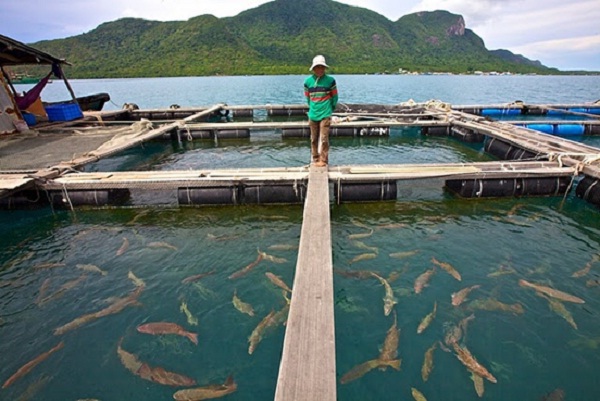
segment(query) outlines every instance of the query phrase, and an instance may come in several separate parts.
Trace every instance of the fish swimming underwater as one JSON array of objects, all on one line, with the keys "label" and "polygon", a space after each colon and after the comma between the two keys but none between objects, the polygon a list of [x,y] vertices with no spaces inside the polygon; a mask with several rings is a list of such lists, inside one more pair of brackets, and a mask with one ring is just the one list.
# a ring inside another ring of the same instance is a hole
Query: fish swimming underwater
[{"label": "fish swimming underwater", "polygon": [[189,310],[185,301],[182,301],[181,305],[180,306],[180,311],[184,313],[186,316],[188,323],[188,324],[196,326],[198,325],[198,319],[194,316],[192,314]]},{"label": "fish swimming underwater", "polygon": [[173,394],[173,398],[178,401],[196,401],[219,398],[237,391],[237,385],[234,381],[232,376],[229,376],[223,384],[215,384],[202,387],[180,390]]},{"label": "fish swimming underwater", "polygon": [[[386,334],[385,340],[379,355],[378,360],[382,362],[391,362],[398,358],[398,347],[399,343],[400,331],[397,326],[397,317],[394,313],[394,321],[393,325],[389,328]],[[379,369],[385,371],[387,367],[386,365],[382,365]]]},{"label": "fish swimming underwater", "polygon": [[249,344],[248,353],[251,354],[255,351],[258,345],[262,339],[265,332],[268,327],[274,325],[274,317],[276,312],[273,309],[269,314],[264,317],[255,328],[248,339]]},{"label": "fish swimming underwater", "polygon": [[254,316],[255,314],[253,307],[248,303],[242,301],[237,295],[237,290],[234,290],[234,294],[232,300],[232,302],[234,306],[237,310],[250,316]]},{"label": "fish swimming underwater", "polygon": [[428,327],[435,317],[437,309],[437,301],[435,301],[434,304],[433,311],[428,314],[424,317],[418,326],[417,331],[418,334],[420,334]]},{"label": "fish swimming underwater", "polygon": [[235,272],[228,277],[230,279],[235,279],[240,277],[246,274],[255,267],[263,260],[264,256],[259,252],[257,257],[255,261],[247,265],[243,268],[242,269]]},{"label": "fish swimming underwater", "polygon": [[521,278],[518,283],[522,287],[527,287],[535,289],[537,291],[546,295],[563,301],[577,303],[585,303],[585,301],[580,298],[556,289],[533,283],[531,283]]},{"label": "fish swimming underwater", "polygon": [[389,366],[397,370],[400,370],[401,360],[399,359],[388,361],[382,361],[378,359],[374,359],[365,362],[354,367],[340,378],[340,383],[345,384],[357,379],[363,376],[370,371],[378,367]]},{"label": "fish swimming underwater", "polygon": [[120,312],[128,306],[133,305],[140,305],[137,299],[144,288],[145,287],[137,287],[136,290],[132,291],[128,296],[115,300],[112,304],[105,308],[96,312],[89,313],[81,316],[64,325],[59,327],[54,330],[54,335],[61,335],[65,333],[97,319]]},{"label": "fish swimming underwater", "polygon": [[147,364],[140,361],[137,356],[123,349],[121,346],[123,339],[122,337],[118,344],[117,353],[123,365],[132,373],[146,380],[165,385],[174,386],[191,386],[196,384],[195,380],[189,377],[176,373],[168,371],[161,367],[152,367]]},{"label": "fish swimming underwater", "polygon": [[426,271],[417,277],[414,284],[414,289],[416,294],[420,294],[424,288],[428,286],[431,278],[435,273],[435,267],[432,268]]},{"label": "fish swimming underwater", "polygon": [[198,343],[198,335],[185,330],[185,329],[177,324],[169,322],[155,322],[143,324],[137,327],[138,332],[147,334],[160,335],[173,334],[185,337],[197,345]]},{"label": "fish swimming underwater", "polygon": [[458,345],[456,342],[452,344],[456,356],[463,365],[470,371],[484,378],[493,383],[497,383],[497,379],[482,365],[481,365],[469,351],[466,347]]},{"label": "fish swimming underwater", "polygon": [[42,362],[55,352],[63,348],[65,343],[61,341],[61,342],[49,350],[39,355],[21,367],[10,377],[5,381],[2,387],[3,389],[6,388],[12,384],[17,380],[27,374],[36,366]]},{"label": "fish swimming underwater", "polygon": [[462,289],[455,293],[452,293],[451,297],[451,301],[453,306],[458,306],[467,299],[468,294],[472,291],[481,287],[480,285],[472,285],[474,286],[467,287]]},{"label": "fish swimming underwater", "polygon": [[126,252],[129,247],[129,242],[128,238],[124,237],[123,240],[123,242],[121,246],[116,252],[116,256],[118,256],[122,255]]},{"label": "fish swimming underwater", "polygon": [[433,359],[434,352],[437,347],[437,341],[433,345],[428,348],[424,355],[424,360],[421,371],[423,381],[426,382],[428,379],[430,374],[433,369],[434,364]]},{"label": "fish swimming underwater", "polygon": [[270,281],[275,285],[282,289],[291,293],[292,291],[282,279],[278,276],[270,272],[266,272],[265,274]]},{"label": "fish swimming underwater", "polygon": [[442,262],[438,261],[434,256],[431,260],[434,265],[436,265],[444,270],[457,280],[460,281],[462,280],[460,273],[456,270],[453,266],[446,262]]},{"label": "fish swimming underwater", "polygon": [[372,273],[372,276],[378,279],[385,288],[385,295],[383,299],[384,303],[384,315],[387,316],[390,314],[395,304],[397,304],[397,300],[394,296],[393,291],[390,285],[387,280],[379,276],[375,273]]}]

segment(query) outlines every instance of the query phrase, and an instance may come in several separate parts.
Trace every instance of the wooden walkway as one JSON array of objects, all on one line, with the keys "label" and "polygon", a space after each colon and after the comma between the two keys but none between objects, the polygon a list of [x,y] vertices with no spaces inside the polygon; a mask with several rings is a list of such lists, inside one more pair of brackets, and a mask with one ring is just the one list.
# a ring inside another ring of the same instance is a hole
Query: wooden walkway
[{"label": "wooden walkway", "polygon": [[307,197],[305,202],[298,258],[296,267],[291,305],[287,323],[275,397],[275,401],[336,401],[336,371],[333,290],[333,271],[330,222],[328,174],[326,167],[318,168],[311,165]]}]

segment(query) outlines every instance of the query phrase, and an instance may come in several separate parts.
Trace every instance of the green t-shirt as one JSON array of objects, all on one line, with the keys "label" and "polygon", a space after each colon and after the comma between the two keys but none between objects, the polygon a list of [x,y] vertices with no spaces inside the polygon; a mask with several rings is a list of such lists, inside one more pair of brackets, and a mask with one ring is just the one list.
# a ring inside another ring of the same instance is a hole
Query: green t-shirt
[{"label": "green t-shirt", "polygon": [[332,115],[336,107],[338,100],[338,93],[335,79],[333,77],[326,74],[320,77],[320,78],[313,74],[304,80],[304,92],[309,108],[308,116],[311,121],[320,121]]}]

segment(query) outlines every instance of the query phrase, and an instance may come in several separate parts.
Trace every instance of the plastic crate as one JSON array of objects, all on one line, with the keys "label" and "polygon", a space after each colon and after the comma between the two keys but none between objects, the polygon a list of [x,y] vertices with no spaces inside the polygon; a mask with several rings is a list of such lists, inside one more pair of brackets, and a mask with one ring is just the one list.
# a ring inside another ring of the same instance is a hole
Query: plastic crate
[{"label": "plastic crate", "polygon": [[35,115],[26,112],[22,112],[22,114],[23,118],[29,127],[33,126],[37,123]]},{"label": "plastic crate", "polygon": [[46,106],[45,109],[48,116],[49,121],[53,122],[56,121],[70,121],[78,118],[82,118],[83,114],[78,104],[70,103],[71,104],[50,105]]}]

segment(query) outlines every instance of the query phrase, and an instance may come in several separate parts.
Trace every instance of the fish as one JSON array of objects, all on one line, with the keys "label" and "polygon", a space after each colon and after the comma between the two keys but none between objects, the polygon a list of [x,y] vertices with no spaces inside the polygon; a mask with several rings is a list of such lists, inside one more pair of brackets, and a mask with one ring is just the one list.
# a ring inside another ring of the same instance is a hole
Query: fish
[{"label": "fish", "polygon": [[364,228],[365,229],[370,230],[371,228],[365,224],[357,220],[353,219],[352,218],[351,223],[354,225],[360,228]]},{"label": "fish", "polygon": [[598,262],[600,259],[600,254],[595,254],[589,262],[587,262],[585,266],[580,270],[572,274],[572,277],[581,277],[587,275],[590,271],[594,263]]},{"label": "fish", "polygon": [[141,361],[133,354],[123,349],[121,345],[123,338],[121,338],[117,348],[117,353],[123,365],[134,374],[146,380],[165,385],[174,386],[189,386],[196,385],[196,381],[189,377],[176,373],[167,371],[161,367],[153,367]]},{"label": "fish", "polygon": [[248,339],[249,344],[248,353],[251,354],[253,353],[262,339],[264,334],[267,327],[272,326],[274,323],[273,317],[275,316],[275,311],[273,310],[263,318],[255,328],[252,332]]},{"label": "fish", "polygon": [[410,250],[412,251],[408,251],[391,253],[388,255],[392,258],[399,259],[403,259],[408,257],[413,256],[420,252],[419,250]]},{"label": "fish", "polygon": [[537,284],[529,282],[523,279],[519,279],[519,285],[522,287],[527,287],[532,288],[539,292],[549,296],[563,301],[583,304],[585,301],[578,297],[572,295],[552,288]]},{"label": "fish", "polygon": [[75,287],[86,279],[88,275],[82,275],[82,276],[64,283],[57,291],[46,297],[40,300],[37,304],[41,306],[50,301],[59,298],[63,296],[65,292]]},{"label": "fish", "polygon": [[219,398],[237,391],[237,385],[234,381],[233,376],[230,375],[223,384],[216,384],[200,387],[180,390],[173,394],[173,398],[178,401],[197,401],[209,399]]},{"label": "fish", "polygon": [[429,281],[435,272],[435,265],[434,267],[426,271],[420,275],[419,275],[415,281],[414,286],[415,293],[418,294],[422,292],[423,288],[428,286]]},{"label": "fish", "polygon": [[119,256],[125,253],[129,247],[129,241],[125,236],[123,239],[123,242],[121,246],[116,252],[116,256]]},{"label": "fish", "polygon": [[358,255],[355,257],[349,262],[350,264],[365,260],[368,260],[377,258],[377,254],[375,253],[365,253]]},{"label": "fish", "polygon": [[368,245],[361,241],[356,241],[355,239],[352,243],[355,247],[369,251],[373,253],[378,254],[379,250],[377,247],[368,246]]},{"label": "fish", "polygon": [[195,380],[187,376],[177,373],[168,371],[161,367],[152,367],[144,362],[138,372],[138,376],[144,379],[157,383],[165,385],[178,387],[181,386],[191,386],[197,384]]},{"label": "fish", "polygon": [[270,261],[274,263],[282,264],[287,262],[287,259],[283,258],[279,258],[272,255],[268,254],[264,252],[258,251],[259,255],[261,255],[263,259]]},{"label": "fish", "polygon": [[270,245],[267,249],[271,250],[286,251],[296,250],[300,247],[296,244],[273,244],[275,245]]},{"label": "fish", "polygon": [[400,370],[401,360],[399,359],[388,361],[382,361],[378,359],[374,359],[365,362],[354,367],[340,378],[340,383],[345,384],[357,379],[363,376],[370,371],[378,367],[389,366],[397,370]]},{"label": "fish", "polygon": [[510,312],[516,314],[523,314],[525,311],[523,307],[520,303],[508,304],[499,301],[493,298],[488,298],[484,299],[479,299],[471,301],[467,306],[467,309],[471,310],[478,309],[476,310],[495,311]]},{"label": "fish", "polygon": [[412,387],[411,389],[411,393],[415,401],[427,401],[427,400],[423,394],[418,390],[416,388]]},{"label": "fish", "polygon": [[418,326],[417,331],[418,334],[420,334],[428,327],[435,317],[437,309],[437,301],[435,301],[434,304],[433,311],[428,314],[424,317]]},{"label": "fish", "polygon": [[572,315],[566,308],[564,304],[560,301],[556,299],[547,296],[541,293],[536,292],[537,295],[547,300],[550,309],[560,316],[570,324],[574,329],[578,329],[577,325],[574,320]]},{"label": "fish", "polygon": [[139,305],[137,299],[145,287],[139,287],[127,296],[123,298],[116,299],[112,304],[105,308],[96,312],[86,314],[79,317],[64,325],[59,327],[54,330],[54,335],[61,335],[67,332],[80,327],[90,322],[109,315],[118,313],[128,306],[133,305]]},{"label": "fish", "polygon": [[119,342],[117,349],[117,353],[124,367],[128,370],[137,375],[138,371],[142,367],[143,363],[133,354],[129,352],[124,350],[121,346],[123,340],[122,336]]},{"label": "fish", "polygon": [[59,263],[47,262],[49,263],[44,263],[36,265],[34,267],[35,270],[48,269],[50,269],[59,267],[63,267],[66,265],[63,263]]},{"label": "fish", "polygon": [[370,236],[374,233],[374,231],[373,229],[369,229],[369,231],[365,233],[356,233],[348,235],[348,238],[352,240],[361,239],[366,238]]},{"label": "fish", "polygon": [[504,266],[502,265],[495,271],[488,274],[487,277],[493,278],[498,277],[504,275],[512,274],[516,274],[517,273],[515,269],[511,267]]},{"label": "fish", "polygon": [[564,401],[565,397],[565,391],[559,388],[557,388],[551,392],[544,395],[540,400],[543,401]]},{"label": "fish", "polygon": [[426,382],[429,377],[434,365],[433,360],[434,351],[436,350],[438,342],[434,342],[433,345],[428,348],[424,355],[424,359],[423,364],[421,369],[421,373],[423,381]]},{"label": "fish", "polygon": [[152,248],[164,248],[176,251],[179,249],[175,246],[166,242],[151,242],[147,244],[147,247]]},{"label": "fish", "polygon": [[194,275],[184,278],[181,282],[183,284],[194,282],[199,280],[210,275],[214,274],[217,271],[213,270],[211,271]]},{"label": "fish", "polygon": [[177,324],[168,322],[154,322],[144,324],[137,327],[137,331],[141,333],[157,335],[173,334],[185,337],[198,346],[198,334],[187,331],[184,328]]},{"label": "fish", "polygon": [[460,281],[462,280],[460,273],[451,265],[449,263],[443,262],[438,261],[434,256],[431,260],[434,265],[438,266],[444,270],[457,280]]},{"label": "fish", "polygon": [[237,290],[234,290],[234,292],[232,302],[234,306],[237,310],[250,316],[254,316],[255,314],[253,307],[248,303],[243,302],[237,295]]},{"label": "fish", "polygon": [[469,322],[475,318],[474,313],[469,316],[464,318],[456,325],[452,324],[446,327],[445,328],[444,342],[447,346],[451,346],[459,342],[466,336],[467,326]]},{"label": "fish", "polygon": [[369,279],[373,278],[373,276],[374,272],[367,270],[346,270],[335,268],[334,267],[334,272],[342,276],[350,278],[365,279]]},{"label": "fish", "polygon": [[278,276],[270,272],[266,272],[265,274],[270,281],[275,285],[282,289],[291,293],[292,291],[282,279]]},{"label": "fish", "polygon": [[471,378],[474,383],[474,387],[477,394],[480,398],[483,397],[485,389],[484,382],[483,378],[479,375],[473,372],[471,372]]},{"label": "fish", "polygon": [[484,378],[493,383],[497,383],[497,379],[482,365],[479,363],[466,347],[462,346],[455,342],[452,345],[455,352],[455,355],[464,366],[470,371]]},{"label": "fish", "polygon": [[215,235],[210,233],[206,235],[210,240],[219,241],[230,241],[241,237],[242,236],[241,234],[227,235]]},{"label": "fish", "polygon": [[389,282],[387,283],[391,283],[395,281],[401,276],[401,272],[395,271],[391,271],[386,280]]},{"label": "fish", "polygon": [[180,306],[180,311],[183,312],[186,316],[188,323],[188,324],[196,326],[198,325],[198,319],[192,315],[192,314],[189,310],[185,301],[182,301],[181,305]]},{"label": "fish", "polygon": [[[398,353],[398,347],[399,343],[400,331],[397,327],[397,316],[398,315],[394,314],[394,322],[392,326],[387,330],[386,336],[381,350],[379,355],[378,360],[382,362],[389,362],[393,361],[397,359]],[[378,368],[385,371],[387,367],[386,365],[382,365]]]},{"label": "fish", "polygon": [[95,272],[100,274],[104,276],[107,275],[107,271],[101,270],[98,266],[91,264],[76,264],[77,269],[83,270],[89,272]]},{"label": "fish", "polygon": [[455,293],[452,293],[451,297],[453,306],[458,306],[464,302],[467,298],[468,294],[472,291],[481,287],[480,285],[472,285],[474,286],[467,287],[462,289]]},{"label": "fish", "polygon": [[[280,325],[286,325],[288,316],[289,314],[290,303],[290,299],[286,298],[286,305],[275,313],[272,320],[272,325],[269,326],[272,327],[276,327]],[[284,298],[285,296],[285,291],[284,293]]]},{"label": "fish", "polygon": [[600,279],[590,279],[586,281],[586,286],[589,287],[593,287],[600,286]]},{"label": "fish", "polygon": [[45,374],[43,374],[33,382],[28,385],[24,392],[19,395],[14,401],[29,401],[35,398],[35,397],[40,391],[44,387],[54,378]]},{"label": "fish", "polygon": [[390,314],[395,304],[397,304],[397,300],[394,296],[393,291],[390,285],[387,280],[379,276],[375,273],[372,273],[373,276],[378,279],[385,289],[385,295],[383,299],[384,303],[384,315],[387,316]]},{"label": "fish", "polygon": [[49,350],[39,355],[21,367],[12,375],[5,381],[2,387],[3,389],[8,387],[16,381],[30,372],[39,364],[45,360],[51,355],[64,347],[64,342],[62,341]]},{"label": "fish", "polygon": [[40,287],[38,294],[37,298],[36,296],[35,304],[39,305],[41,301],[41,300],[45,298],[45,295],[49,287],[51,280],[50,278],[46,278]]},{"label": "fish", "polygon": [[235,279],[240,277],[246,274],[260,263],[263,259],[263,255],[259,252],[259,253],[255,261],[249,264],[240,270],[232,274],[227,278],[231,279]]},{"label": "fish", "polygon": [[128,273],[128,277],[133,283],[136,287],[145,287],[145,285],[146,285],[144,281],[140,279],[130,270]]}]

